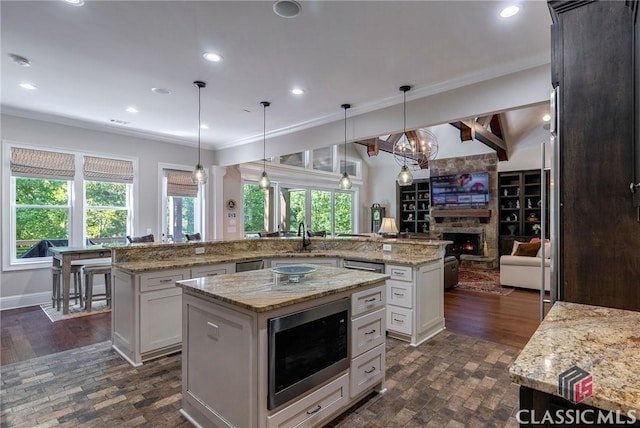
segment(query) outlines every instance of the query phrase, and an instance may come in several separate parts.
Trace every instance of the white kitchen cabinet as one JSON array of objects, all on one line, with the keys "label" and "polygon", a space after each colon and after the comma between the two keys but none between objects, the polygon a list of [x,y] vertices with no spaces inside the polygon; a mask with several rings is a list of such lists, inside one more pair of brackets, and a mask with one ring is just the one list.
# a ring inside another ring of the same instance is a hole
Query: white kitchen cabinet
[{"label": "white kitchen cabinet", "polygon": [[195,278],[213,276],[217,275],[235,273],[236,271],[236,263],[221,263],[200,267],[195,267],[191,269],[191,274],[190,278]]},{"label": "white kitchen cabinet", "polygon": [[444,322],[443,261],[439,260],[413,268],[405,266],[386,264],[385,273],[389,274],[391,278],[387,282],[387,331],[389,336],[410,342],[415,347],[444,329]]},{"label": "white kitchen cabinet", "polygon": [[175,286],[175,282],[190,278],[190,270],[186,269],[171,270],[133,274],[114,267],[112,290],[112,347],[132,365],[137,366],[150,359],[181,350],[181,290]]},{"label": "white kitchen cabinet", "polygon": [[187,269],[166,270],[134,274],[114,267],[112,291],[112,347],[132,365],[137,366],[148,360],[176,352],[181,350],[182,336],[182,291],[175,285],[176,281],[235,272],[235,263],[221,263]]}]

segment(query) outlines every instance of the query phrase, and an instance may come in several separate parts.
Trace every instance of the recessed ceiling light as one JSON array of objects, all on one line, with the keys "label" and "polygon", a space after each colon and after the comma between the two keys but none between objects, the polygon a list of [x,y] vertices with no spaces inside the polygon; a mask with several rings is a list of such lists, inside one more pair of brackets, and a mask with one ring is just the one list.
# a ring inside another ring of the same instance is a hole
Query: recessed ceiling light
[{"label": "recessed ceiling light", "polygon": [[273,9],[276,14],[281,17],[286,18],[291,18],[295,17],[299,15],[301,9],[301,5],[297,1],[293,0],[277,0],[273,5]]},{"label": "recessed ceiling light", "polygon": [[204,124],[201,124],[200,128],[203,129],[209,129],[208,125]]},{"label": "recessed ceiling light", "polygon": [[500,13],[500,16],[504,18],[508,18],[513,16],[517,14],[519,11],[519,7],[515,5],[511,5],[502,9]]},{"label": "recessed ceiling light", "polygon": [[67,3],[71,5],[77,6],[81,6],[84,5],[84,0],[63,0]]},{"label": "recessed ceiling light", "polygon": [[293,88],[291,91],[292,94],[297,95],[301,95],[305,93],[305,91],[303,89],[299,88]]},{"label": "recessed ceiling light", "polygon": [[31,65],[29,60],[23,56],[11,53],[7,55],[12,59],[14,63],[20,66],[24,67],[28,67]]},{"label": "recessed ceiling light", "polygon": [[170,90],[169,90],[165,88],[159,88],[155,87],[151,89],[151,91],[157,94],[165,95],[170,94]]},{"label": "recessed ceiling light", "polygon": [[216,53],[213,53],[209,52],[211,53],[206,53],[202,56],[207,60],[213,62],[219,62],[223,60],[222,56]]},{"label": "recessed ceiling light", "polygon": [[127,112],[132,113],[136,113],[140,112],[134,107],[128,107],[126,110]]},{"label": "recessed ceiling light", "polygon": [[543,114],[542,120],[546,122],[550,121],[551,116],[549,114],[545,114],[544,116]]},{"label": "recessed ceiling light", "polygon": [[23,82],[19,84],[19,86],[25,89],[32,90],[34,90],[38,88],[34,85],[30,83],[27,82]]}]

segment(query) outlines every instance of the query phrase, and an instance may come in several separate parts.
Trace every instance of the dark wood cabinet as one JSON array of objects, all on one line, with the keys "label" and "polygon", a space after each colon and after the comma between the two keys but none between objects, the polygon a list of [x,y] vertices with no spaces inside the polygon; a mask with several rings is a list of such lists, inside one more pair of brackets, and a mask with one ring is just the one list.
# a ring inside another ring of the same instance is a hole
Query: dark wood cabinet
[{"label": "dark wood cabinet", "polygon": [[558,251],[557,260],[558,286],[560,300],[640,311],[640,226],[629,185],[634,179],[634,144],[638,137],[633,134],[637,128],[635,110],[639,108],[633,94],[640,81],[633,82],[640,58],[634,59],[634,40],[637,36],[638,1],[548,1],[552,17],[552,83],[556,90],[558,139],[555,148],[557,166],[554,178],[558,203]]},{"label": "dark wood cabinet", "polygon": [[[498,180],[499,208],[499,221],[500,255],[510,254],[514,240],[527,241],[534,237],[541,237],[542,225],[542,182],[540,170],[524,170],[499,173]],[[548,239],[549,233],[549,172],[545,170],[546,202],[546,236]]]},{"label": "dark wood cabinet", "polygon": [[398,227],[400,233],[413,235],[428,234],[430,222],[430,185],[429,180],[415,180],[411,186],[397,186]]}]

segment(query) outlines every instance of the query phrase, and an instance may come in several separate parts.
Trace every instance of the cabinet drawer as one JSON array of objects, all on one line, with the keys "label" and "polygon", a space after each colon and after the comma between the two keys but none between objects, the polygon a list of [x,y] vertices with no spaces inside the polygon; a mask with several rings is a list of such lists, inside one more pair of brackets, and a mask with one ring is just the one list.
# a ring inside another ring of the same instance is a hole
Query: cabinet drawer
[{"label": "cabinet drawer", "polygon": [[143,292],[176,287],[174,282],[182,280],[189,279],[190,271],[188,270],[180,270],[178,271],[165,271],[142,274],[140,277],[140,291]]},{"label": "cabinet drawer", "polygon": [[408,266],[385,265],[385,273],[391,276],[391,279],[401,281],[412,282],[413,280],[412,272],[412,268]]},{"label": "cabinet drawer", "polygon": [[353,317],[384,306],[386,298],[385,286],[381,286],[353,293],[351,303],[351,316]]},{"label": "cabinet drawer", "polygon": [[384,379],[385,367],[385,345],[383,344],[376,347],[354,359],[352,359],[350,371],[350,396],[354,397],[360,393]]},{"label": "cabinet drawer", "polygon": [[411,309],[413,306],[413,284],[411,283],[404,282],[392,280],[387,280],[387,304],[392,305],[399,306]]},{"label": "cabinet drawer", "polygon": [[348,402],[349,374],[344,375],[316,391],[272,415],[267,418],[267,427],[297,427],[318,426],[321,421]]},{"label": "cabinet drawer", "polygon": [[207,277],[212,276],[220,275],[224,274],[235,273],[235,264],[216,264],[214,265],[204,266],[191,269],[191,278]]},{"label": "cabinet drawer", "polygon": [[413,330],[413,311],[409,309],[388,305],[387,308],[387,330],[390,330],[409,335],[411,335]]},{"label": "cabinet drawer", "polygon": [[351,356],[355,357],[385,342],[385,309],[382,308],[375,311],[355,319],[352,322]]}]

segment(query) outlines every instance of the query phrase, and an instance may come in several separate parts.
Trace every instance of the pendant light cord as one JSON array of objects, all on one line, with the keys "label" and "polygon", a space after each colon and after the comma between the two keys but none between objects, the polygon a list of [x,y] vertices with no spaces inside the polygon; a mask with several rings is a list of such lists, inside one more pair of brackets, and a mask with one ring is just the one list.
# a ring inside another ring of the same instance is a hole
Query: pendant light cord
[{"label": "pendant light cord", "polygon": [[202,87],[198,86],[198,165],[201,165],[201,157],[200,159],[201,153],[200,155],[201,149],[201,88]]},{"label": "pendant light cord", "polygon": [[[407,90],[403,90],[403,136],[402,136],[408,143],[408,140],[406,134],[406,94]],[[403,144],[403,166],[406,167],[406,148]]]},{"label": "pendant light cord", "polygon": [[344,109],[344,171],[342,172],[346,173],[347,165],[347,149],[346,145],[347,141],[347,108],[349,108],[345,106]]},{"label": "pendant light cord", "polygon": [[266,171],[266,110],[267,104],[263,102],[263,172]]}]

